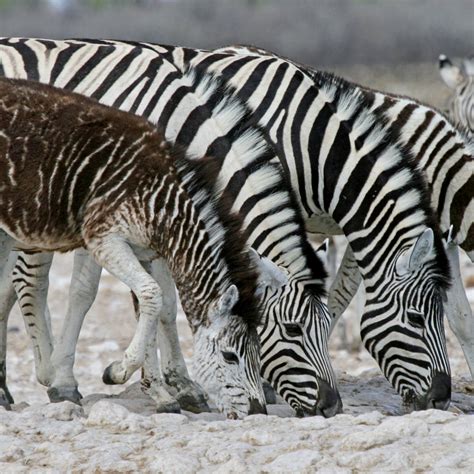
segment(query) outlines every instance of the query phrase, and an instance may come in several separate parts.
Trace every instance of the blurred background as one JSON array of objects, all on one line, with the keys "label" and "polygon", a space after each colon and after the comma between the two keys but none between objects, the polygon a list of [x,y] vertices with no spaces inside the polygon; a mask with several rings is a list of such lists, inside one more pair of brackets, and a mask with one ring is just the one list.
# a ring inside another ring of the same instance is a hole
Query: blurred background
[{"label": "blurred background", "polygon": [[72,37],[116,38],[176,44],[208,48],[234,43],[254,44],[271,49],[300,61],[326,67],[351,64],[395,64],[403,62],[428,62],[436,59],[440,51],[457,56],[472,54],[474,43],[474,0],[228,0],[0,0],[0,35],[5,36],[21,35],[53,38]]},{"label": "blurred background", "polygon": [[[0,0],[0,36],[32,36],[50,38],[107,38],[137,40],[204,48],[211,48],[234,43],[257,45],[304,63],[339,73],[350,79],[381,89],[411,95],[437,106],[442,106],[448,93],[442,89],[436,67],[437,58],[441,52],[458,58],[474,54],[474,0],[203,0]],[[399,67],[408,63],[410,67]]]}]

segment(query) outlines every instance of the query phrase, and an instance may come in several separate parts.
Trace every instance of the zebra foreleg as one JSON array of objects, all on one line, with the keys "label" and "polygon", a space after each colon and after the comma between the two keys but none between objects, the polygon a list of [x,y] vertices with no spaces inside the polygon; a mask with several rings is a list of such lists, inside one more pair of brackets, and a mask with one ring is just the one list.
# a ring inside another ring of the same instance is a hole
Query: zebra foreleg
[{"label": "zebra foreleg", "polygon": [[158,325],[158,342],[160,349],[162,374],[166,385],[170,392],[178,401],[182,409],[196,413],[210,410],[206,400],[206,395],[202,388],[190,378],[180,346],[176,323],[177,310],[176,289],[167,265],[163,259],[159,259],[152,262],[152,275],[161,287],[163,294],[163,304]]},{"label": "zebra foreleg", "polygon": [[444,306],[446,315],[451,329],[455,335],[460,344],[469,367],[472,379],[474,379],[474,321],[472,312],[469,301],[467,298],[460,271],[459,256],[459,246],[452,244],[448,244],[446,250],[450,263],[453,281],[451,286],[447,293],[447,301]]},{"label": "zebra foreleg", "polygon": [[11,276],[16,262],[17,252],[10,252],[3,269],[3,273],[0,272],[0,405],[7,405],[15,403],[7,386],[6,379],[7,375],[6,370],[7,332],[8,328],[8,319],[12,308],[17,298],[13,285]]},{"label": "zebra foreleg", "polygon": [[[164,383],[162,383],[162,378],[160,372],[160,363],[157,351],[157,336],[148,340],[145,351],[145,358],[142,370],[141,382],[142,390],[154,399],[157,404],[158,411],[163,412],[171,412],[180,413],[180,406],[177,400],[170,393]],[[138,299],[132,291],[132,295],[136,317],[138,321],[140,317],[140,309]],[[141,262],[144,269],[152,276],[152,265],[150,261]],[[167,300],[166,289],[160,286],[162,291],[163,307],[162,313],[165,305],[164,302]],[[160,345],[160,354],[162,353],[162,349]]]},{"label": "zebra foreleg", "polygon": [[60,335],[55,344],[51,359],[54,372],[54,378],[48,390],[48,395],[51,402],[58,402],[66,400],[79,403],[82,396],[78,390],[78,384],[73,373],[73,369],[78,338],[85,316],[95,299],[97,292],[102,269],[85,249],[77,249],[74,255],[74,262],[69,295],[68,309],[62,327]]},{"label": "zebra foreleg", "polygon": [[160,286],[145,270],[128,244],[121,238],[117,236],[108,236],[101,239],[96,238],[88,244],[88,248],[98,263],[126,285],[136,295],[140,310],[140,314],[135,333],[121,360],[114,362],[107,367],[103,375],[103,382],[109,384],[124,384],[138,368],[143,367],[147,358],[142,381],[142,390],[153,398],[156,404],[158,412],[174,412],[179,411],[179,406],[175,399],[167,392],[160,375],[156,347],[156,337],[158,325],[158,318],[162,311],[162,292]]}]

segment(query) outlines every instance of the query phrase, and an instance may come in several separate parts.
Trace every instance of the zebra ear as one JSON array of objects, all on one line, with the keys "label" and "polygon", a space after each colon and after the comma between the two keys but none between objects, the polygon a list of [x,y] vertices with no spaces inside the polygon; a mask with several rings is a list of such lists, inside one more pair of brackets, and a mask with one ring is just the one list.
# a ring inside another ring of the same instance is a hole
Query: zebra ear
[{"label": "zebra ear", "polygon": [[326,238],[322,244],[317,248],[315,252],[316,254],[321,260],[325,268],[328,266],[329,245],[329,238]]},{"label": "zebra ear", "polygon": [[218,302],[217,309],[218,314],[230,313],[237,302],[239,298],[239,294],[238,289],[233,283],[223,294],[220,298]]},{"label": "zebra ear", "polygon": [[453,238],[454,232],[454,227],[455,226],[451,225],[448,230],[444,233],[444,237],[445,247],[446,249],[451,246],[454,245],[454,236]]},{"label": "zebra ear", "polygon": [[262,293],[264,289],[269,287],[273,289],[277,289],[288,283],[288,278],[286,273],[277,265],[272,261],[266,257],[262,257],[252,248],[250,248],[250,254],[259,274],[257,293],[258,295]]},{"label": "zebra ear", "polygon": [[453,65],[449,58],[444,55],[439,55],[439,68],[440,74],[442,78],[445,83],[449,88],[454,89],[463,82],[464,78],[463,71],[457,66]]},{"label": "zebra ear", "polygon": [[402,275],[407,273],[416,271],[418,269],[427,261],[434,257],[434,234],[431,228],[427,228],[421,235],[413,245],[412,249],[399,257],[396,264],[396,270],[398,274]]}]

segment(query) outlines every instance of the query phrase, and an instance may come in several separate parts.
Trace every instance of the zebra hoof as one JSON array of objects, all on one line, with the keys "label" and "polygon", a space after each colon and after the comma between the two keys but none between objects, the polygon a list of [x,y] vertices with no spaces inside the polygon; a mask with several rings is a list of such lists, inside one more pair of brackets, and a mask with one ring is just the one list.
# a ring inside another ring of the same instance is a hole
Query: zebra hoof
[{"label": "zebra hoof", "polygon": [[11,410],[11,408],[10,404],[13,404],[13,398],[12,400],[10,393],[8,392],[8,388],[5,392],[5,389],[0,388],[0,407],[4,407],[7,411]]},{"label": "zebra hoof", "polygon": [[209,412],[211,411],[208,405],[206,394],[199,385],[188,378],[174,373],[168,373],[164,375],[166,386],[169,391],[176,399],[180,405],[181,409],[195,413]]},{"label": "zebra hoof", "polygon": [[190,391],[184,391],[177,393],[176,398],[178,402],[181,409],[194,413],[210,412],[211,411],[203,394]]},{"label": "zebra hoof", "polygon": [[59,387],[50,387],[47,392],[50,402],[55,403],[66,401],[70,401],[76,404],[81,405],[81,399],[83,398],[81,394],[76,387],[72,388],[64,387],[63,388]]},{"label": "zebra hoof", "polygon": [[147,383],[142,380],[141,386],[143,393],[147,394],[154,401],[156,408],[156,413],[181,413],[180,405],[176,399],[168,393],[163,384],[159,383]]},{"label": "zebra hoof", "polygon": [[104,370],[102,378],[104,384],[110,385],[123,384],[130,378],[126,376],[126,373],[121,375],[119,374],[124,372],[121,363],[117,361],[113,362]]},{"label": "zebra hoof", "polygon": [[266,402],[266,404],[276,404],[277,402],[276,397],[276,393],[270,383],[265,380],[263,380],[262,384],[265,398]]},{"label": "zebra hoof", "polygon": [[157,403],[156,406],[156,413],[171,413],[180,414],[181,412],[181,408],[178,402],[176,401],[177,402]]},{"label": "zebra hoof", "polygon": [[[14,400],[6,385],[1,385],[0,388],[0,406],[4,406],[14,404]],[[2,402],[3,399],[3,404]]]}]

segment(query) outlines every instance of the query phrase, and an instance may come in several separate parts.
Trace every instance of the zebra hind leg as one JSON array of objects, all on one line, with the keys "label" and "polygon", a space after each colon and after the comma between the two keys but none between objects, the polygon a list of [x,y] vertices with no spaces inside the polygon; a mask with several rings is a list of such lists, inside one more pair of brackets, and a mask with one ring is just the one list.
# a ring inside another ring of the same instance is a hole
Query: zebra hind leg
[{"label": "zebra hind leg", "polygon": [[445,304],[445,311],[450,327],[458,340],[462,349],[472,377],[474,380],[474,320],[472,311],[463,284],[462,277],[460,272],[459,255],[459,247],[449,243],[446,250],[449,259],[453,279],[452,284],[447,293],[447,301]]},{"label": "zebra hind leg", "polygon": [[51,359],[54,370],[54,378],[48,390],[48,395],[51,402],[60,402],[66,400],[79,404],[82,397],[78,389],[78,384],[74,376],[73,369],[78,338],[86,314],[94,301],[98,288],[101,272],[101,268],[85,249],[77,249],[74,254],[74,262],[69,295],[68,307],[59,338],[56,342]]},{"label": "zebra hind leg", "polygon": [[14,402],[13,398],[6,384],[6,357],[7,329],[8,319],[12,306],[16,300],[16,296],[11,279],[11,273],[14,267],[16,260],[16,252],[10,252],[12,245],[11,239],[0,229],[0,405],[9,409]]},{"label": "zebra hind leg", "polygon": [[51,362],[51,356],[53,349],[53,343],[49,319],[47,315],[47,297],[49,282],[49,272],[53,257],[53,253],[40,253],[30,254],[20,253],[13,273],[13,282],[18,298],[19,305],[22,313],[26,330],[32,342],[36,376],[39,383],[48,387],[53,378],[53,368]]},{"label": "zebra hind leg", "polygon": [[190,378],[180,346],[176,324],[177,308],[176,289],[171,275],[165,261],[161,258],[152,263],[152,275],[163,291],[163,304],[158,325],[158,344],[160,348],[162,374],[167,389],[177,400],[182,409],[196,413],[210,411],[204,390]]}]

